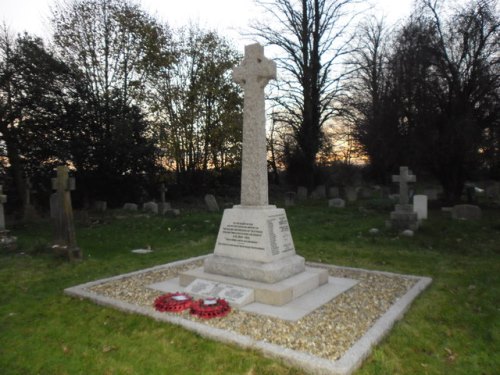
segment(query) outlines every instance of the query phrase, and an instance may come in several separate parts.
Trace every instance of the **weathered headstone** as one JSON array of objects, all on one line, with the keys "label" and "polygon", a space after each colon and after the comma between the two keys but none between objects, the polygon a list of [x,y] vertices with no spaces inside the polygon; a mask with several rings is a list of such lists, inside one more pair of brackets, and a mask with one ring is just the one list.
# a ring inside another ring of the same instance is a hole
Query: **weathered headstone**
[{"label": "weathered headstone", "polygon": [[143,204],[143,211],[150,213],[157,214],[158,214],[158,204],[156,203],[157,202],[151,201]]},{"label": "weathered headstone", "polygon": [[175,209],[171,208],[166,211],[165,210],[165,214],[169,216],[176,217],[180,216],[180,212],[181,213],[179,209]]},{"label": "weathered headstone", "polygon": [[123,207],[123,210],[133,211],[137,211],[138,209],[138,205],[134,203],[125,203]]},{"label": "weathered headstone", "polygon": [[205,203],[207,207],[210,212],[218,212],[219,210],[219,206],[216,199],[214,195],[210,194],[206,194],[204,198]]},{"label": "weathered headstone", "polygon": [[358,188],[353,186],[346,186],[344,189],[345,195],[345,199],[349,202],[353,202],[357,201],[358,195]]},{"label": "weathered headstone", "polygon": [[300,200],[306,200],[308,197],[308,192],[307,188],[303,186],[299,186],[297,189],[297,199]]},{"label": "weathered headstone", "polygon": [[93,209],[96,211],[101,212],[103,212],[107,210],[107,202],[105,201],[95,201],[93,205]]},{"label": "weathered headstone", "polygon": [[465,204],[455,205],[451,210],[451,215],[453,219],[470,220],[477,220],[481,219],[482,213],[480,207],[475,205]]},{"label": "weathered headstone", "polygon": [[374,190],[372,188],[365,186],[364,186],[360,188],[359,195],[360,195],[362,199],[369,199],[373,198],[374,194]]},{"label": "weathered headstone", "polygon": [[9,230],[6,229],[5,220],[4,209],[3,205],[7,202],[7,195],[3,194],[3,187],[4,186],[0,185],[0,248],[7,249],[11,251],[15,249],[17,241],[17,237],[9,235]]},{"label": "weathered headstone", "polygon": [[25,181],[25,194],[23,212],[23,221],[27,222],[32,221],[33,221],[39,218],[39,216],[35,208],[31,203],[31,199],[32,185],[29,177],[27,177]]},{"label": "weathered headstone", "polygon": [[414,195],[413,198],[413,209],[417,214],[417,216],[419,220],[427,219],[428,217],[428,203],[427,196],[425,195]]},{"label": "weathered headstone", "polygon": [[439,196],[439,190],[437,189],[431,188],[427,188],[426,190],[425,188],[423,194],[427,196],[429,201],[433,201],[438,200]]},{"label": "weathered headstone", "polygon": [[399,204],[396,204],[395,210],[390,215],[390,225],[393,229],[402,230],[408,229],[415,230],[418,228],[418,217],[417,213],[413,211],[413,205],[409,203],[409,189],[408,182],[416,182],[416,176],[411,174],[408,167],[400,167],[400,174],[391,176],[393,181],[399,183]]},{"label": "weathered headstone", "polygon": [[82,258],[82,252],[76,243],[76,239],[70,191],[75,189],[75,179],[69,177],[68,166],[57,166],[57,177],[52,179],[52,188],[56,190],[54,200],[57,201],[54,214],[54,242],[53,249],[58,253],[66,255],[71,260]]},{"label": "weathered headstone", "polygon": [[340,198],[334,198],[329,200],[329,207],[336,208],[344,208],[345,206],[345,200],[344,200]]},{"label": "weathered headstone", "polygon": [[158,210],[161,215],[164,215],[167,211],[171,209],[171,206],[169,202],[166,202],[165,198],[165,194],[168,190],[163,182],[161,185],[160,183],[160,190],[159,188],[160,194],[160,202],[158,206]]},{"label": "weathered headstone", "polygon": [[477,199],[476,194],[476,187],[473,183],[467,182],[466,182],[464,186],[467,202],[468,204],[472,204],[476,203]]},{"label": "weathered headstone", "polygon": [[486,197],[495,201],[500,201],[500,182],[498,182],[492,181],[494,182],[489,182],[485,187],[485,193]]},{"label": "weathered headstone", "polygon": [[339,192],[339,188],[337,187],[330,187],[328,191],[328,197],[331,198],[339,198],[340,193]]},{"label": "weathered headstone", "polygon": [[326,186],[324,185],[318,185],[313,191],[311,195],[312,198],[315,199],[325,199],[326,197]]},{"label": "weathered headstone", "polygon": [[3,194],[3,187],[4,186],[0,185],[0,231],[5,231],[6,229],[5,220],[4,207],[4,203],[8,202],[7,201],[7,195]]},{"label": "weathered headstone", "polygon": [[285,193],[285,199],[284,201],[285,207],[290,207],[295,205],[296,193],[292,191],[290,191]]}]

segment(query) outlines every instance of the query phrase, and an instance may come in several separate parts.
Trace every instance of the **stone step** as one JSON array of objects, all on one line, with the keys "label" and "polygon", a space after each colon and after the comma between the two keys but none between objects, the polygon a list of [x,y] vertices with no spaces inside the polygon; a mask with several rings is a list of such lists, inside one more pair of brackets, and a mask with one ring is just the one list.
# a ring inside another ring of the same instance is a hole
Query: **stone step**
[{"label": "stone step", "polygon": [[179,284],[183,287],[187,287],[196,280],[206,280],[231,286],[250,289],[253,290],[254,300],[245,303],[257,302],[269,305],[280,306],[284,305],[308,292],[313,290],[328,282],[328,270],[320,268],[306,267],[305,271],[281,281],[271,284],[247,280],[221,275],[208,273],[204,271],[203,266],[183,273],[179,275]]}]

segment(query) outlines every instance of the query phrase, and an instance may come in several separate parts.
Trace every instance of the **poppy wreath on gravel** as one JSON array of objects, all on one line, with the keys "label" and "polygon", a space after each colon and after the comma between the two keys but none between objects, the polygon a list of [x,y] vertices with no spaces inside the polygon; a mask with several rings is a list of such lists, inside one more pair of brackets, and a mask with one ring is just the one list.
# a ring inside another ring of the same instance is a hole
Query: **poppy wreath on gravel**
[{"label": "poppy wreath on gravel", "polygon": [[168,293],[160,296],[156,298],[154,302],[154,306],[157,311],[164,312],[181,312],[185,310],[190,308],[193,302],[192,297],[184,293],[177,292],[175,293]]},{"label": "poppy wreath on gravel", "polygon": [[226,300],[222,299],[209,298],[205,299],[202,299],[192,302],[190,309],[190,314],[203,319],[209,319],[219,317],[223,317],[227,315],[231,310],[231,308]]}]

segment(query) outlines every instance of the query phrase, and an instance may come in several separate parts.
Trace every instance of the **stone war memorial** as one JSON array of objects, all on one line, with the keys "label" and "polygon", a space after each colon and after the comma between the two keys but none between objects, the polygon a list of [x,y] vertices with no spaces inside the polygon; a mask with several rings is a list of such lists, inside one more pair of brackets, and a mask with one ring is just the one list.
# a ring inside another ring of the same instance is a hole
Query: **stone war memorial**
[{"label": "stone war memorial", "polygon": [[[243,147],[241,189],[241,204],[225,210],[213,254],[205,260],[203,270],[199,269],[181,276],[181,285],[185,286],[199,278],[223,282],[230,282],[249,289],[249,293],[254,294],[256,302],[266,302],[270,304],[284,304],[327,281],[327,271],[323,269],[306,269],[304,258],[296,254],[285,210],[268,204],[268,183],[266,149],[264,88],[270,80],[276,78],[276,64],[264,56],[262,47],[258,43],[246,47],[244,60],[233,72],[233,79],[244,88]],[[262,283],[257,288],[253,287],[255,282]],[[275,283],[286,281],[280,287]],[[272,289],[265,284],[273,285]]]},{"label": "stone war memorial", "polygon": [[[245,58],[233,71],[233,78],[244,90],[243,146],[240,204],[224,210],[213,249],[208,254],[72,287],[65,290],[68,295],[88,298],[100,304],[179,325],[208,338],[259,351],[266,356],[279,359],[312,374],[350,374],[359,367],[375,345],[385,336],[396,321],[401,318],[411,303],[431,282],[431,278],[350,268],[318,263],[310,263],[297,253],[286,211],[269,203],[266,153],[265,108],[265,88],[269,81],[276,78],[276,64],[264,55],[264,49],[259,43],[245,46]],[[359,312],[366,302],[366,295],[387,304],[383,311],[376,307]],[[210,317],[212,307],[224,307],[223,314]],[[192,316],[204,308],[207,314],[195,316],[215,319],[200,319]],[[181,309],[189,304],[191,310],[166,310],[168,306]]]}]

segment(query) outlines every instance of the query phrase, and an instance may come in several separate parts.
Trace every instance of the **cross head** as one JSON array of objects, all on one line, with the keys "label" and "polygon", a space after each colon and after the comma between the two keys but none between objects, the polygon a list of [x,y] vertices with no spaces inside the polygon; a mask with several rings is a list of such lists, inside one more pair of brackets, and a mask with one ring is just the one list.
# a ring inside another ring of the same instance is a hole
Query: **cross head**
[{"label": "cross head", "polygon": [[58,192],[69,191],[75,190],[75,180],[73,177],[69,177],[69,170],[67,166],[57,166],[57,177],[52,179],[52,188]]},{"label": "cross head", "polygon": [[257,43],[245,46],[245,55],[244,59],[240,65],[233,69],[233,80],[245,89],[256,84],[263,89],[271,79],[276,79],[276,63],[264,56],[264,48],[260,44]]},{"label": "cross head", "polygon": [[411,171],[405,166],[400,167],[400,168],[400,175],[392,175],[392,182],[399,182],[400,194],[399,192],[400,200],[400,204],[409,204],[408,187],[408,182],[416,182],[416,176],[411,174]]}]

